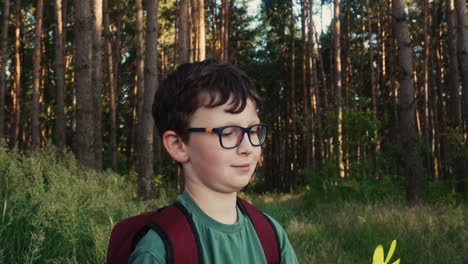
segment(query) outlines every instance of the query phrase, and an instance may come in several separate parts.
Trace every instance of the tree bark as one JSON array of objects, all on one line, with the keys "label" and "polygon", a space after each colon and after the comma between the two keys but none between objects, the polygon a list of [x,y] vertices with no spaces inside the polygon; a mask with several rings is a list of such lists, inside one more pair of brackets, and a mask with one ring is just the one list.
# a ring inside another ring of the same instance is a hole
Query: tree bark
[{"label": "tree bark", "polygon": [[56,26],[55,29],[55,62],[56,84],[56,119],[55,130],[56,144],[59,155],[63,155],[65,153],[66,143],[66,132],[65,109],[65,98],[64,94],[65,90],[65,67],[64,56],[63,29],[62,6],[62,0],[54,0]]},{"label": "tree bark", "polygon": [[14,83],[11,91],[12,103],[11,113],[12,111],[10,126],[10,140],[9,144],[10,148],[14,149],[18,149],[19,131],[20,127],[21,99],[21,54],[20,50],[21,46],[21,0],[16,0],[15,28],[15,68]]},{"label": "tree bark", "polygon": [[158,84],[157,67],[158,66],[157,49],[158,26],[157,24],[158,0],[147,0],[146,44],[145,65],[144,78],[145,76],[145,87],[143,111],[142,121],[139,127],[140,134],[139,132],[138,171],[139,177],[138,181],[139,187],[139,193],[144,200],[148,200],[154,198],[153,154],[154,124],[152,116],[152,104]]},{"label": "tree bark", "polygon": [[180,12],[178,28],[178,52],[179,56],[178,63],[181,64],[188,62],[189,58],[189,40],[188,36],[189,32],[188,24],[189,20],[188,11],[188,5],[190,0],[179,0]]},{"label": "tree bark", "polygon": [[199,14],[198,21],[198,31],[197,29],[198,37],[197,36],[198,44],[198,49],[199,49],[198,53],[198,57],[199,61],[201,61],[205,60],[206,56],[206,51],[205,24],[205,5],[204,0],[197,0],[198,2],[198,16]]},{"label": "tree bark", "polygon": [[40,109],[40,104],[39,99],[40,95],[41,73],[41,41],[42,35],[43,13],[43,0],[37,0],[36,18],[35,31],[34,54],[34,68],[32,106],[32,122],[31,126],[32,132],[32,149],[38,148],[40,143],[40,125],[39,121]]},{"label": "tree bark", "polygon": [[462,86],[462,103],[463,107],[462,112],[462,116],[464,127],[465,139],[468,132],[468,20],[466,10],[466,0],[456,0],[456,9],[458,21],[459,55],[460,64],[461,68]]},{"label": "tree bark", "polygon": [[448,25],[448,47],[449,53],[448,57],[449,61],[448,78],[447,80],[450,97],[449,106],[450,104],[450,124],[455,128],[460,128],[461,124],[461,99],[459,94],[460,80],[458,59],[457,56],[459,55],[458,50],[457,35],[456,26],[456,16],[454,8],[454,0],[446,0],[446,6]]},{"label": "tree bark", "polygon": [[[307,0],[309,4],[308,9],[309,16],[308,41],[308,61],[309,81],[310,89],[309,87],[310,103],[310,113],[314,115],[315,119],[314,125],[311,126],[312,131],[313,135],[312,150],[312,164],[313,168],[316,168],[316,164],[318,164],[323,156],[321,152],[323,148],[322,143],[320,132],[322,117],[321,105],[322,105],[320,97],[319,89],[319,85],[316,67],[316,60],[314,60],[315,53],[314,50],[314,38],[315,28],[313,20],[313,0]],[[325,80],[321,80],[323,81],[324,88],[325,90]]]},{"label": "tree bark", "polygon": [[93,113],[94,108],[92,79],[91,68],[92,49],[91,20],[89,1],[74,1],[75,21],[74,30],[75,40],[75,81],[76,103],[76,144],[77,158],[80,163],[86,167],[96,169],[96,155],[94,145],[94,129],[95,129]]},{"label": "tree bark", "polygon": [[412,77],[413,71],[412,50],[410,44],[409,31],[406,23],[407,19],[405,12],[406,4],[404,0],[393,0],[392,14],[393,16],[393,30],[394,36],[397,42],[398,50],[399,82],[400,86],[399,99],[399,117],[401,134],[400,137],[403,148],[405,168],[407,193],[407,199],[410,204],[414,204],[419,203],[422,199],[422,167],[417,138],[417,134],[415,124],[415,103],[413,83]]},{"label": "tree bark", "polygon": [[94,144],[96,159],[96,163],[95,167],[98,171],[102,169],[102,150],[103,146],[102,131],[102,101],[101,96],[103,83],[102,72],[102,40],[101,42],[102,34],[102,0],[92,0],[92,15],[93,19],[92,42],[92,84],[93,88],[94,126],[95,124],[94,133]]},{"label": "tree bark", "polygon": [[[302,131],[307,131],[306,133],[302,133],[303,135],[303,142],[305,147],[305,151],[304,164],[306,168],[311,168],[312,160],[312,145],[311,141],[312,135],[311,135],[313,130],[310,130],[310,136],[309,133],[310,126],[309,121],[310,116],[308,105],[309,98],[307,88],[307,62],[308,64],[307,39],[306,20],[309,18],[307,10],[308,6],[307,0],[300,0],[301,8],[301,38],[302,36],[301,45],[302,51],[301,72],[301,76],[303,99],[303,116],[302,116],[304,124],[303,125],[305,129]],[[309,84],[312,85],[312,83]]]},{"label": "tree bark", "polygon": [[105,51],[105,56],[107,63],[107,72],[110,106],[111,111],[110,112],[110,146],[111,164],[111,168],[113,171],[117,171],[117,129],[116,106],[116,81],[115,75],[113,49],[112,34],[110,30],[109,13],[108,0],[103,0],[103,20]]},{"label": "tree bark", "polygon": [[343,158],[342,126],[343,118],[342,100],[341,96],[342,92],[341,59],[341,49],[340,40],[341,36],[340,31],[340,0],[334,0],[334,22],[333,43],[333,47],[335,52],[334,57],[334,84],[336,100],[337,110],[337,144],[338,164],[340,177],[345,177],[345,174]]},{"label": "tree bark", "polygon": [[[378,99],[374,66],[374,57],[373,38],[373,34],[371,16],[371,10],[369,0],[366,0],[366,8],[368,28],[368,35],[369,45],[368,49],[369,55],[369,60],[370,82],[371,86],[372,108],[372,115],[374,123],[376,123],[378,119],[378,109],[377,107],[378,103],[377,101]],[[375,149],[376,153],[380,151],[380,143],[378,139],[378,131],[376,127],[373,132],[376,144]]]},{"label": "tree bark", "polygon": [[190,47],[189,51],[190,55],[190,60],[191,62],[196,61],[198,61],[198,54],[199,50],[198,45],[199,44],[198,40],[199,34],[198,35],[199,15],[199,10],[198,3],[199,5],[199,0],[190,0],[190,32],[191,39],[190,43]]},{"label": "tree bark", "polygon": [[136,89],[137,87],[136,96],[137,100],[136,107],[136,116],[135,121],[138,127],[141,122],[142,122],[143,110],[145,82],[144,81],[144,57],[143,53],[145,47],[143,33],[144,28],[143,21],[143,11],[142,0],[136,0],[135,3],[137,13],[136,26],[137,33],[136,31],[136,65],[137,65],[136,72]]},{"label": "tree bark", "polygon": [[5,104],[6,82],[6,70],[7,56],[8,30],[8,26],[10,6],[10,0],[5,0],[4,2],[2,15],[2,24],[0,40],[0,140],[4,139],[5,135]]},{"label": "tree bark", "polygon": [[229,47],[228,49],[229,42],[228,44],[229,36],[229,1],[227,0],[222,0],[221,13],[221,59],[227,61],[229,60]]}]

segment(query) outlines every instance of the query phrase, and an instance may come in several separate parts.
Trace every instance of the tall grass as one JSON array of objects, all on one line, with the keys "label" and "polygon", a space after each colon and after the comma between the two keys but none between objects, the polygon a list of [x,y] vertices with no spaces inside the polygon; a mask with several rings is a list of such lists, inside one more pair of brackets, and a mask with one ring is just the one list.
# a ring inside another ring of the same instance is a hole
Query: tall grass
[{"label": "tall grass", "polygon": [[[71,154],[60,160],[56,159],[54,147],[47,145],[42,151],[23,154],[10,151],[0,145],[0,263],[104,263],[111,227],[119,220],[172,202],[176,193],[161,194],[159,199],[144,203],[135,196],[135,175],[118,175],[108,171],[97,173],[81,168]],[[468,229],[466,224],[467,204],[445,203],[408,208],[400,199],[392,200],[384,199],[373,202],[317,199],[312,203],[309,190],[307,200],[303,194],[267,194],[263,195],[251,194],[244,195],[250,200],[281,223],[287,232],[301,263],[371,263],[373,251],[379,243],[387,249],[393,239],[399,240],[394,258],[401,258],[401,263],[468,263]]]},{"label": "tall grass", "polygon": [[144,203],[135,198],[134,186],[128,178],[106,171],[98,174],[80,167],[72,155],[68,155],[62,160],[57,159],[53,147],[47,146],[41,151],[24,154],[9,151],[4,147],[0,147],[0,222],[0,263],[104,263],[105,259],[109,236],[113,224],[124,218],[159,206],[166,203],[165,197],[148,203]]},{"label": "tall grass", "polygon": [[466,223],[467,209],[466,204],[452,205],[433,204],[414,207],[409,207],[400,201],[394,202],[382,201],[371,203],[365,203],[358,201],[345,202],[341,204],[334,202],[321,204],[310,209],[302,195],[281,195],[269,194],[250,198],[263,210],[283,224],[301,263],[371,263],[374,250],[378,244],[383,244],[385,248],[389,248],[390,244],[394,238],[399,242],[393,259],[401,258],[401,263],[436,263],[459,264],[468,263],[468,227]]}]

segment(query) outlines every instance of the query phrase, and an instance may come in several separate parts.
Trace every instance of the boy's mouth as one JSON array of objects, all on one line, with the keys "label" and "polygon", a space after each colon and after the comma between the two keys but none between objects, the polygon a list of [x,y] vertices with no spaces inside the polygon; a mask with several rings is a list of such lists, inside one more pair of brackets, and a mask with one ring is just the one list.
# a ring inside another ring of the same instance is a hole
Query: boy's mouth
[{"label": "boy's mouth", "polygon": [[238,169],[242,171],[249,171],[251,166],[251,165],[247,163],[248,164],[241,164],[235,165],[231,165],[231,167]]}]

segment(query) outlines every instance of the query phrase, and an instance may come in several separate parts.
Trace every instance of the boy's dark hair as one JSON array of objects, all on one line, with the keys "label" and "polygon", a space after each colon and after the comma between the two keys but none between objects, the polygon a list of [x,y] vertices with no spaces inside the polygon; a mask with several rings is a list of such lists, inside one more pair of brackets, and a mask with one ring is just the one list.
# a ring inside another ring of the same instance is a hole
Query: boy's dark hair
[{"label": "boy's dark hair", "polygon": [[[183,133],[183,129],[188,127],[193,113],[201,106],[212,108],[220,106],[231,100],[232,106],[225,111],[232,113],[240,113],[245,109],[248,99],[253,100],[258,107],[260,105],[261,99],[255,89],[254,83],[245,73],[229,63],[213,59],[209,59],[199,62],[182,64],[172,73],[167,76],[160,84],[155,96],[152,110],[155,123],[161,136],[168,130],[174,131],[181,137],[184,142],[188,142],[188,133]],[[209,100],[206,101],[207,95]]]}]

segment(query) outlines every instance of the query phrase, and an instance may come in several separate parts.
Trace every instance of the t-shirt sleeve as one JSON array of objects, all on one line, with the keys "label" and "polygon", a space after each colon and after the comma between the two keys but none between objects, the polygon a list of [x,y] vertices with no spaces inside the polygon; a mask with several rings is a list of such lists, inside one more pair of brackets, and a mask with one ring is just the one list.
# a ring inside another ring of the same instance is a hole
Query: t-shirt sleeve
[{"label": "t-shirt sleeve", "polygon": [[281,225],[274,219],[271,216],[267,215],[267,216],[271,221],[277,230],[280,247],[281,255],[281,263],[288,264],[294,264],[298,263],[297,257],[294,250],[291,245],[287,235],[285,231]]},{"label": "t-shirt sleeve", "polygon": [[129,258],[129,264],[165,264],[166,255],[164,243],[158,234],[152,230],[149,230],[147,234],[144,236],[142,238],[137,244],[134,251],[131,254]]}]

